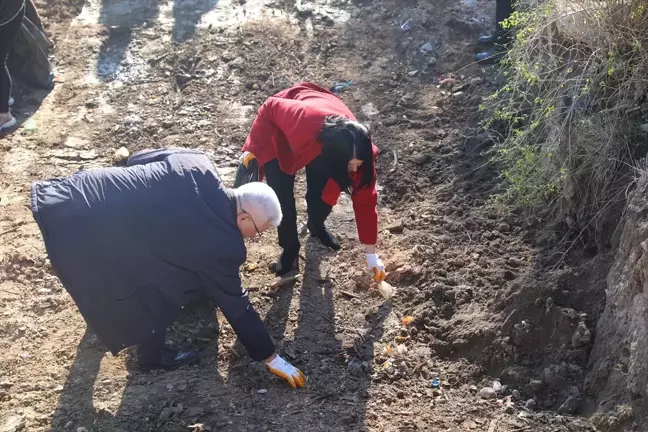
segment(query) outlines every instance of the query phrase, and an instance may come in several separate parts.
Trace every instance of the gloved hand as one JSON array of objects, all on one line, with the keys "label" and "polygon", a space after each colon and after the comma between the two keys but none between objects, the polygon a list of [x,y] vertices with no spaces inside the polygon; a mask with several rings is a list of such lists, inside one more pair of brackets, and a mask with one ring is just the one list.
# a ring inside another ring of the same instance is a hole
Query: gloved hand
[{"label": "gloved hand", "polygon": [[247,168],[250,161],[257,158],[250,152],[247,151],[243,152],[239,159],[242,164]]},{"label": "gloved hand", "polygon": [[380,282],[384,281],[385,277],[385,268],[383,263],[380,259],[377,254],[373,253],[371,254],[367,254],[367,264],[370,271],[372,272],[373,278],[376,282]]},{"label": "gloved hand", "polygon": [[291,387],[295,388],[300,387],[304,387],[306,380],[305,375],[298,369],[293,366],[277,354],[274,359],[266,364],[270,372],[282,378],[287,380]]}]

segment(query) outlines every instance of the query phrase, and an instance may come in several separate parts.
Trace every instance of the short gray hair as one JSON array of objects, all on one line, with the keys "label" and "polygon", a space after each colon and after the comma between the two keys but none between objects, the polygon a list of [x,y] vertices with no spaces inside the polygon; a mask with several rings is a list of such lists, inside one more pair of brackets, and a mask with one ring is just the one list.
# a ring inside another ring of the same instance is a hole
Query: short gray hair
[{"label": "short gray hair", "polygon": [[238,199],[241,206],[245,211],[252,214],[252,216],[269,222],[275,227],[279,226],[283,217],[279,200],[273,189],[266,184],[261,182],[251,182],[234,189],[234,193]]}]

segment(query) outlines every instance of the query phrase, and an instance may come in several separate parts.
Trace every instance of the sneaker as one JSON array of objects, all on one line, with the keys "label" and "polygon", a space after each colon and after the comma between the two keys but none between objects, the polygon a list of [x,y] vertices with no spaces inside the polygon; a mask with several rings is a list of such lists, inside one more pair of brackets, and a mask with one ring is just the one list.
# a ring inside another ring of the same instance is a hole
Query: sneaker
[{"label": "sneaker", "polygon": [[157,369],[166,370],[174,370],[184,366],[190,365],[196,362],[199,357],[198,352],[194,351],[181,351],[165,348],[161,357],[157,362],[145,363],[138,362],[138,368],[144,371],[159,370]]}]

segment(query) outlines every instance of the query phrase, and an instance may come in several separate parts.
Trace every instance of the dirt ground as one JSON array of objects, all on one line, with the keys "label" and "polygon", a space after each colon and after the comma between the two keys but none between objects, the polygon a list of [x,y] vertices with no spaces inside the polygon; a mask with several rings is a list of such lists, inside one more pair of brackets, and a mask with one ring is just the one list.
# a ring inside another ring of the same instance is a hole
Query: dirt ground
[{"label": "dirt ground", "polygon": [[[494,167],[488,163],[495,139],[478,128],[478,104],[497,84],[497,69],[473,65],[476,36],[490,28],[495,2],[488,0],[335,0],[314,2],[273,0],[103,0],[53,0],[37,3],[55,47],[56,88],[48,94],[19,86],[15,93],[20,128],[0,140],[0,431],[424,431],[545,432],[595,430],[578,413],[593,324],[601,311],[607,262],[558,261],[550,253],[555,235],[536,229],[542,218],[498,211],[487,203],[500,184]],[[225,321],[206,302],[193,307],[169,329],[168,338],[178,346],[201,350],[200,365],[168,373],[137,373],[128,351],[116,356],[106,355],[49,266],[38,228],[31,218],[28,199],[30,181],[68,175],[82,168],[112,165],[114,152],[124,145],[129,151],[168,146],[198,147],[210,153],[224,179],[231,184],[239,152],[257,108],[269,95],[302,80],[328,86],[348,80],[355,83],[340,96],[372,129],[381,153],[378,161],[381,233],[378,248],[388,267],[388,281],[398,289],[392,301],[384,301],[369,282],[349,200],[343,197],[327,224],[340,236],[344,248],[336,255],[304,237],[300,280],[274,290],[267,266],[279,253],[274,232],[249,243],[249,262],[240,272],[280,351],[309,376],[307,389],[293,390],[248,358]],[[404,326],[402,318],[411,316],[414,322]]]}]

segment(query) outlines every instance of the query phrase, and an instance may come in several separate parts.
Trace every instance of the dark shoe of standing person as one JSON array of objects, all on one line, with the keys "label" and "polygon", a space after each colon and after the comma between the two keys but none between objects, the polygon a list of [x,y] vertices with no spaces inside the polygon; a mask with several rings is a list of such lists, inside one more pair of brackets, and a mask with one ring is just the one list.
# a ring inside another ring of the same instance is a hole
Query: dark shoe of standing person
[{"label": "dark shoe of standing person", "polygon": [[143,361],[138,360],[138,368],[143,371],[160,370],[174,370],[184,366],[194,364],[199,358],[197,351],[180,351],[165,347],[162,351],[161,355],[155,360],[151,359],[147,359]]},{"label": "dark shoe of standing person", "polygon": [[269,268],[271,272],[278,276],[283,276],[290,272],[294,269],[298,269],[299,248],[291,250],[284,249],[278,261],[275,263],[270,264]]},{"label": "dark shoe of standing person", "polygon": [[323,245],[335,251],[341,250],[341,246],[335,235],[330,232],[327,228],[323,227],[315,230],[308,230],[311,232],[311,236],[320,240]]}]

